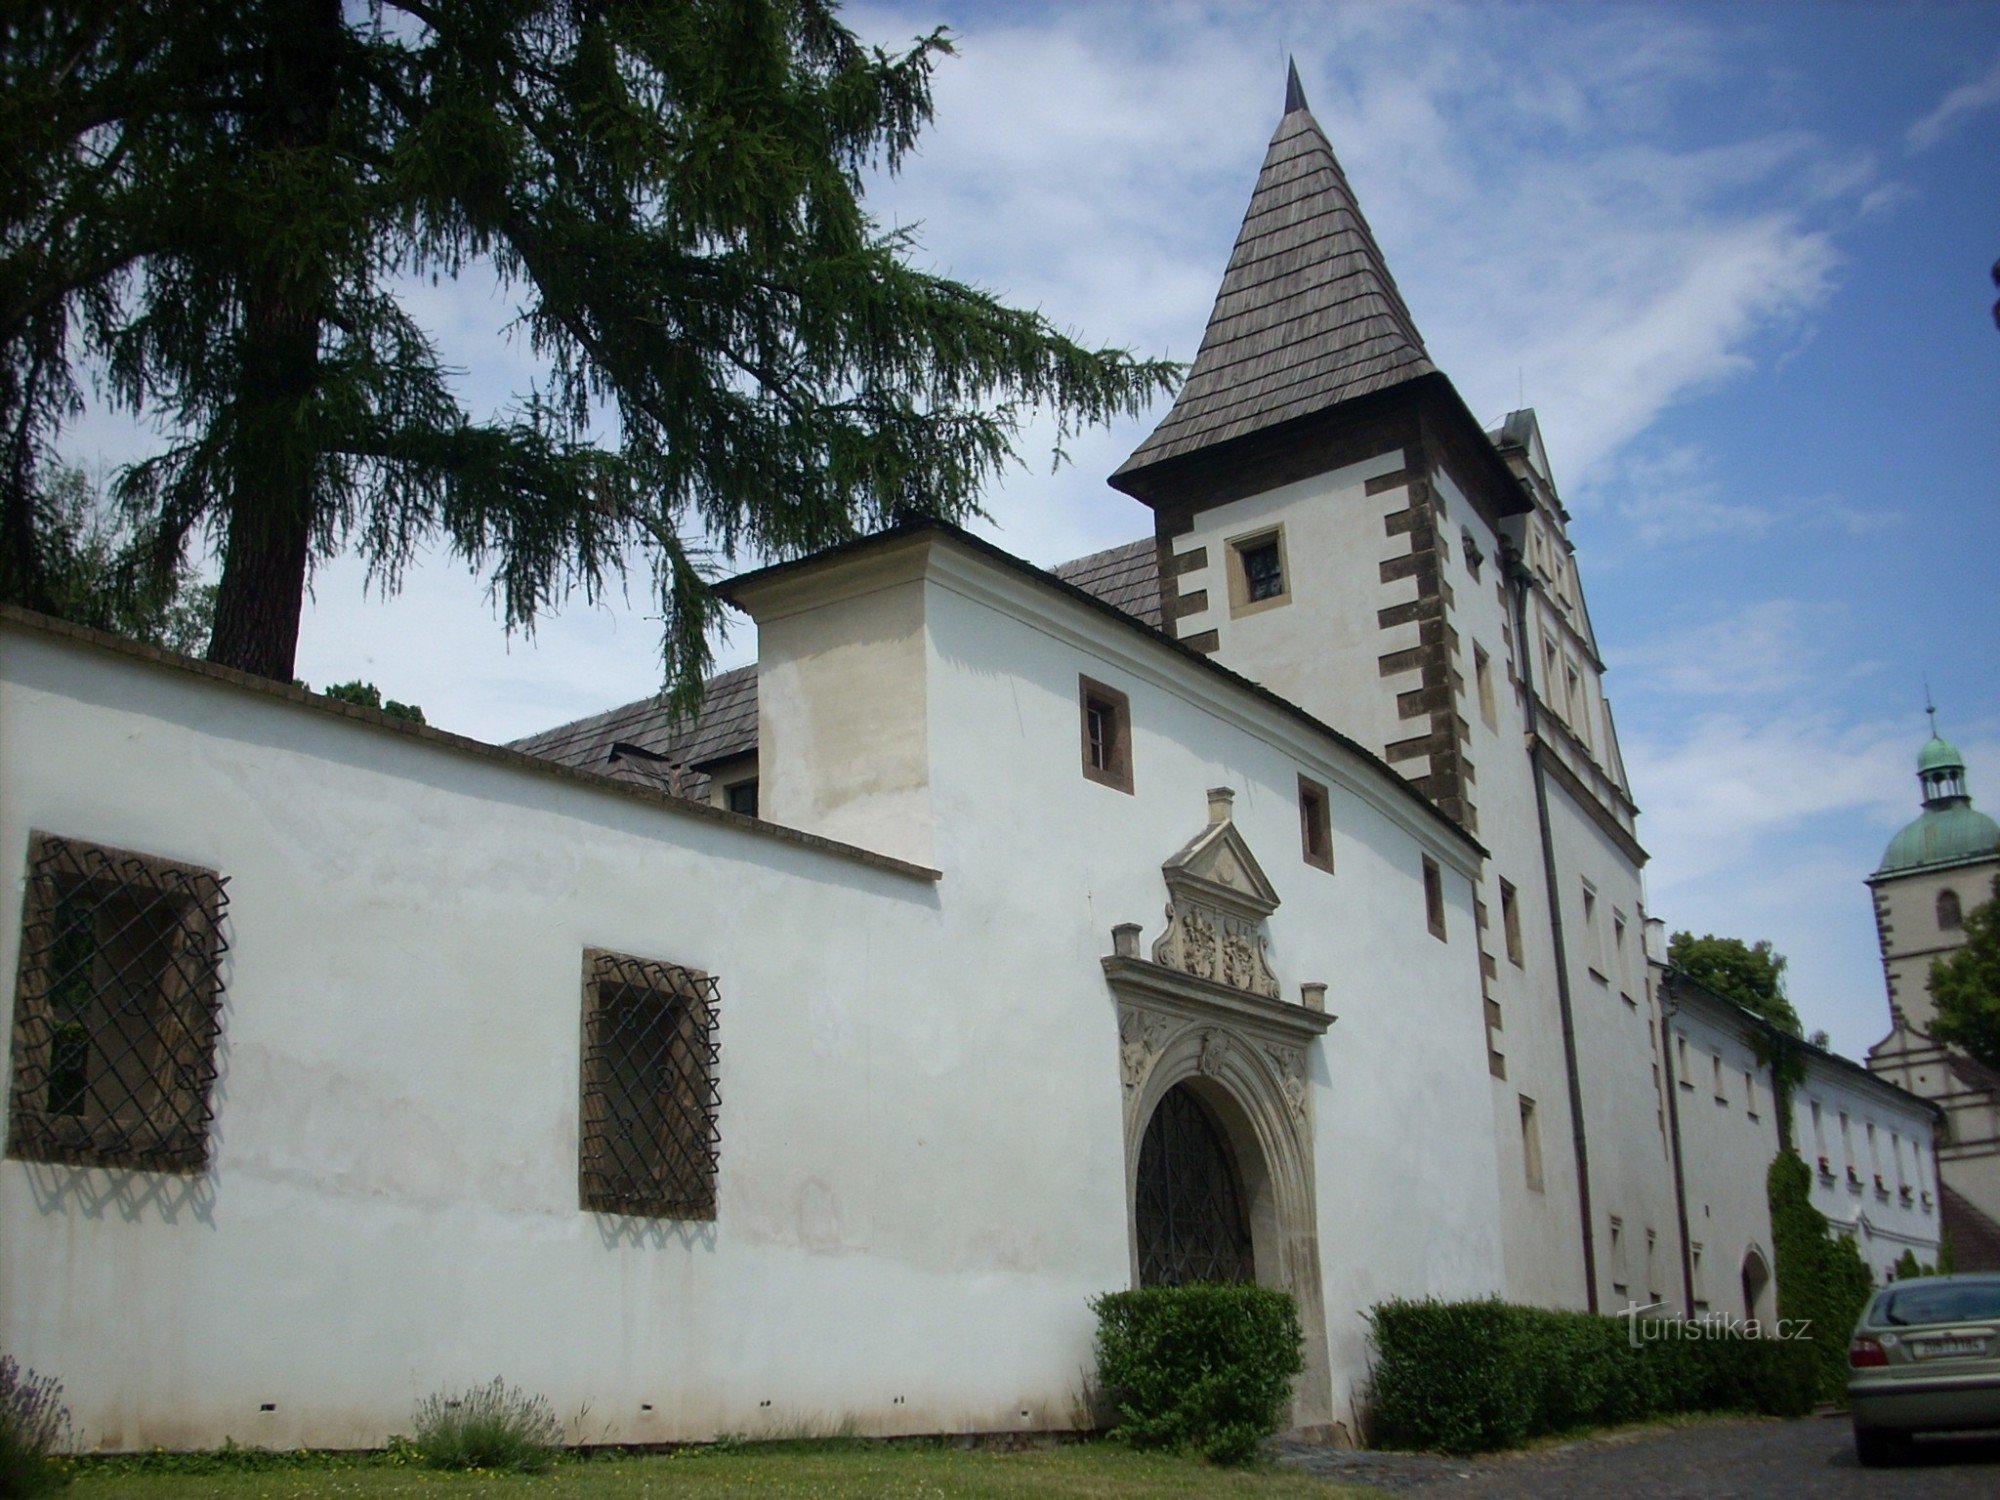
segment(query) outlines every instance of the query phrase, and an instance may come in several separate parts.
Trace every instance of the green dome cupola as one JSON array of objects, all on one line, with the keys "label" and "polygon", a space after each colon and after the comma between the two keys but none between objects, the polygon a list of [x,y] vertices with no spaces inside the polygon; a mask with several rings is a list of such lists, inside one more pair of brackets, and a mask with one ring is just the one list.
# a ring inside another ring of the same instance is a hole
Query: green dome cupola
[{"label": "green dome cupola", "polygon": [[1935,731],[1935,709],[1931,709],[1934,732],[1919,753],[1917,767],[1924,812],[1895,835],[1886,850],[1877,876],[1960,863],[2000,855],[2000,824],[1972,808],[1961,751]]}]

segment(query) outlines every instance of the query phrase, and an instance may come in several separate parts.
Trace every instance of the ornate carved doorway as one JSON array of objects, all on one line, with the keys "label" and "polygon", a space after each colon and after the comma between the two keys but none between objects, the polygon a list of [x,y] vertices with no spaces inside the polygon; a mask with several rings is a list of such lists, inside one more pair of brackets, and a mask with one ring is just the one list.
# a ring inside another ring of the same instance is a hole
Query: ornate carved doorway
[{"label": "ornate carved doorway", "polygon": [[1198,1282],[1248,1283],[1255,1280],[1251,1233],[1241,1180],[1222,1129],[1195,1093],[1184,1084],[1173,1087],[1161,1099],[1146,1130],[1141,1147],[1135,1197],[1135,1221],[1141,1286],[1172,1286]]}]

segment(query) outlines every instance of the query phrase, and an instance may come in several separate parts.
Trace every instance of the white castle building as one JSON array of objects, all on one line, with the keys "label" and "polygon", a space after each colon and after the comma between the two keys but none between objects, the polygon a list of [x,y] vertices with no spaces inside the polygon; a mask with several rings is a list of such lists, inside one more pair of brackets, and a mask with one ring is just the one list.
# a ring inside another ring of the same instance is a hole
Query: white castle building
[{"label": "white castle building", "polygon": [[[0,902],[0,963],[17,973],[0,1218],[0,1348],[63,1379],[90,1446],[372,1444],[405,1425],[417,1397],[502,1374],[589,1418],[584,1440],[642,1442],[848,1423],[865,1433],[1063,1429],[1086,1423],[1093,1295],[1140,1283],[1253,1278],[1294,1294],[1307,1338],[1293,1421],[1335,1439],[1353,1435],[1366,1398],[1368,1309],[1384,1298],[1501,1296],[1558,1307],[1773,1311],[1765,1174],[1779,1135],[1752,1017],[1649,966],[1642,847],[1564,512],[1532,412],[1485,431],[1434,365],[1295,76],[1193,369],[1169,415],[1111,481],[1151,511],[1149,535],[1049,574],[947,525],[917,521],[725,585],[758,630],[757,664],[712,682],[699,724],[675,727],[651,699],[500,749],[11,610],[0,617],[0,858],[19,862]],[[1897,1143],[1866,1232],[1935,1255],[1934,1106],[1837,1059],[1816,1057],[1790,1126],[1796,1141],[1833,1116]]]}]

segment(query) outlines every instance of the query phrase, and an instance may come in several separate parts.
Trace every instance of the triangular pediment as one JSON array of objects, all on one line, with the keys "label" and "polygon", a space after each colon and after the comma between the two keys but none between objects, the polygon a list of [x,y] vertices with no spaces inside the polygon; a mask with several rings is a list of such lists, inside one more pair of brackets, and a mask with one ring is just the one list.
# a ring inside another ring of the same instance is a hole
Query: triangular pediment
[{"label": "triangular pediment", "polygon": [[1208,826],[1161,867],[1170,891],[1191,890],[1220,906],[1256,920],[1273,913],[1281,900],[1234,822],[1227,820]]},{"label": "triangular pediment", "polygon": [[1229,987],[1273,999],[1280,988],[1269,962],[1266,920],[1280,903],[1277,894],[1230,817],[1233,793],[1225,787],[1209,791],[1209,824],[1161,867],[1168,890],[1168,927],[1153,947],[1153,962]]}]

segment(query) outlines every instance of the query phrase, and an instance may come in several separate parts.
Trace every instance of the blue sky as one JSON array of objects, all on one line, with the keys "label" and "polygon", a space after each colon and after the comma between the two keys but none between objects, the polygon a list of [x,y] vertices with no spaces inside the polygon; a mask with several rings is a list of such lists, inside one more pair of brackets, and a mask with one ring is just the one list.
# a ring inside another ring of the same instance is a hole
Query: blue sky
[{"label": "blue sky", "polygon": [[[946,22],[962,49],[937,75],[938,121],[905,173],[870,194],[884,221],[917,224],[928,262],[1032,305],[1095,342],[1191,358],[1281,101],[1290,53],[1435,358],[1489,424],[1522,402],[1537,408],[1566,501],[1648,847],[1650,907],[1671,926],[1770,938],[1791,958],[1792,994],[1806,1020],[1857,1056],[1887,1028],[1864,877],[1915,804],[1925,678],[1989,811],[2000,811],[1999,349],[1989,272],[2000,242],[2000,5],[1094,4],[877,4],[850,8],[850,24],[887,46]],[[477,581],[445,562],[419,567],[385,604],[346,560],[320,570],[299,663],[315,684],[364,675],[449,729],[502,739],[641,695],[656,684],[656,634],[641,601],[576,602],[529,640],[505,640]],[[1158,416],[1072,441],[1073,467],[1050,473],[1047,432],[1031,435],[1028,463],[990,495],[988,535],[1044,565],[1144,534],[1149,514],[1102,483]],[[471,281],[413,293],[478,402],[524,391],[536,368],[490,287]],[[94,417],[70,446],[88,464],[116,462],[136,440]],[[725,646],[725,662],[748,658],[748,633]]]}]

